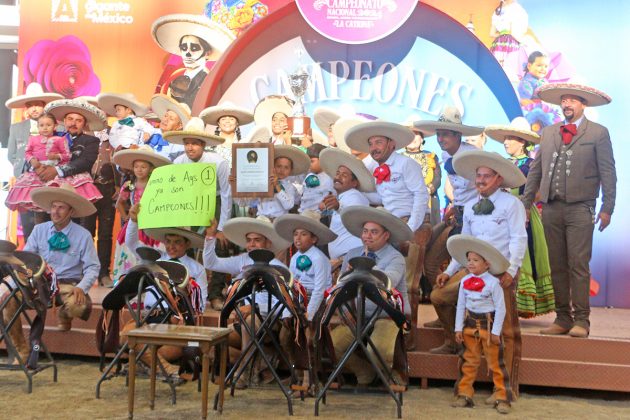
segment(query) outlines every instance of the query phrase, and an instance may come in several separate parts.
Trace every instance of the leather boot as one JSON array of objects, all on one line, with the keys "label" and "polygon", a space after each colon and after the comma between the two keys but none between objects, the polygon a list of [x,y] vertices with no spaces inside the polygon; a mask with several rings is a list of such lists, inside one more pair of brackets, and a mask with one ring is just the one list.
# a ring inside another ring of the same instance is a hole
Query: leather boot
[{"label": "leather boot", "polygon": [[[24,336],[20,317],[16,321],[8,332],[8,334],[16,349],[21,359],[22,363],[26,364],[30,351],[29,346]],[[17,311],[20,303],[14,298],[5,306],[4,313],[4,318],[5,326]],[[9,363],[17,363],[17,360],[13,361]]]},{"label": "leather boot", "polygon": [[455,325],[456,307],[452,305],[435,305],[435,308],[438,315],[438,318],[442,324],[444,333],[444,344],[436,348],[431,349],[429,353],[436,354],[457,354],[457,346],[455,340],[455,335],[454,331]]}]

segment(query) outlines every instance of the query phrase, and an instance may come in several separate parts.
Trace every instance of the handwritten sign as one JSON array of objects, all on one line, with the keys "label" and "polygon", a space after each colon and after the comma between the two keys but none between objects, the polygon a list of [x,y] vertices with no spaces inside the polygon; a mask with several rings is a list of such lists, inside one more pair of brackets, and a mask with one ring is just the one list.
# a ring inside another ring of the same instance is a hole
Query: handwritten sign
[{"label": "handwritten sign", "polygon": [[167,227],[198,226],[208,226],[215,214],[216,196],[216,164],[196,163],[191,164],[181,164],[167,165],[157,168],[153,171],[140,201],[140,212],[138,217],[139,229]]}]

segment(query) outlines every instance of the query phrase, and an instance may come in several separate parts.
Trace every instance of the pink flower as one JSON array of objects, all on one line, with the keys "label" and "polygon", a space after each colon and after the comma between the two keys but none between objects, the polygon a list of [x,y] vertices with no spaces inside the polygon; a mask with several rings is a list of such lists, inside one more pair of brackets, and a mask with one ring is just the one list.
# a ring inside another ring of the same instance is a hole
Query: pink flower
[{"label": "pink flower", "polygon": [[68,35],[57,40],[41,40],[35,43],[25,54],[23,66],[24,72],[24,81],[26,85],[32,82],[37,82],[41,84],[45,91],[58,93],[67,98],[73,98],[81,96],[94,96],[100,93],[101,84],[99,78],[94,72],[91,61],[91,56],[88,48],[82,40],[72,35]]}]

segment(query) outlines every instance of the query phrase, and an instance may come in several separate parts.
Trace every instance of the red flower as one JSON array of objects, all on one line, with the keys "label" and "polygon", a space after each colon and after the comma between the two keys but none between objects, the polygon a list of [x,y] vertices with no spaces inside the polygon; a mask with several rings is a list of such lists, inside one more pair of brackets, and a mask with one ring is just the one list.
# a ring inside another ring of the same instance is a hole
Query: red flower
[{"label": "red flower", "polygon": [[472,276],[463,282],[463,287],[467,290],[478,292],[482,291],[485,286],[485,282],[481,278],[474,276]]}]

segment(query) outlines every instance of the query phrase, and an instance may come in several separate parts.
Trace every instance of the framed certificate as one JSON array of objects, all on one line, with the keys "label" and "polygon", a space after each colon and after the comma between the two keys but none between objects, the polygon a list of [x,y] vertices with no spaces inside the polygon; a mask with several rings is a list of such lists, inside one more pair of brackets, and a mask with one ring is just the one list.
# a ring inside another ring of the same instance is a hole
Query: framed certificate
[{"label": "framed certificate", "polygon": [[269,178],[273,170],[274,153],[273,144],[269,143],[232,143],[232,173],[231,182],[232,196],[236,198],[259,197],[273,197],[274,194],[273,187],[269,182]]}]

